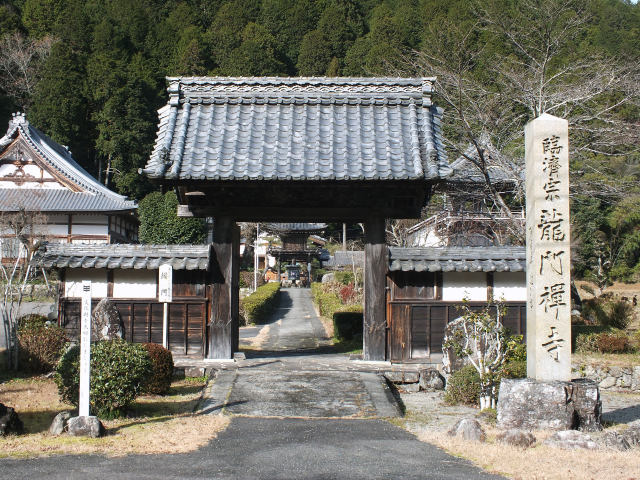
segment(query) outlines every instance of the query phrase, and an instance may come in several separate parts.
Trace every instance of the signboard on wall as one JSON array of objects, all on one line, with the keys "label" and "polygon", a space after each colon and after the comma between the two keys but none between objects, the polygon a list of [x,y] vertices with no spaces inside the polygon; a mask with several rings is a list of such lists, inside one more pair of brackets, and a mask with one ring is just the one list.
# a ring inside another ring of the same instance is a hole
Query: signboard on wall
[{"label": "signboard on wall", "polygon": [[172,302],[172,266],[167,264],[159,266],[159,296],[158,301],[160,302],[167,303]]}]

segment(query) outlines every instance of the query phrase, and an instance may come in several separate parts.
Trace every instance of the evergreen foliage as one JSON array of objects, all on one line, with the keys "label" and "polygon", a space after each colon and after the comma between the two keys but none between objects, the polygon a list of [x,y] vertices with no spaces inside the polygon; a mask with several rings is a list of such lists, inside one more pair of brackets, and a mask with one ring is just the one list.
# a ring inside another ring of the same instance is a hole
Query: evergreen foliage
[{"label": "evergreen foliage", "polygon": [[[508,36],[517,34],[523,46],[542,45],[544,39],[535,36],[541,32],[560,36],[551,61],[543,66],[548,79],[568,66],[586,65],[555,85],[553,80],[545,88],[567,88],[589,69],[588,62],[594,59],[612,59],[626,68],[636,66],[640,60],[640,5],[624,0],[326,0],[166,0],[6,0],[0,6],[0,39],[19,32],[30,41],[52,40],[48,57],[35,65],[37,84],[27,97],[15,94],[15,80],[0,66],[0,127],[6,125],[12,111],[25,109],[31,121],[58,142],[69,146],[79,164],[117,191],[139,200],[153,190],[145,178],[137,173],[149,156],[156,132],[157,109],[166,102],[166,76],[183,75],[368,76],[431,75],[414,61],[417,51],[430,56],[442,51],[446,61],[468,77],[484,97],[491,95],[500,101],[484,111],[484,120],[494,128],[517,131],[538,107],[516,98],[508,78],[496,72],[496,65],[517,76],[523,89],[535,84],[534,63]],[[630,281],[640,279],[640,223],[638,219],[640,159],[633,133],[611,127],[591,114],[620,98],[620,91],[608,91],[581,110],[568,106],[581,125],[571,125],[572,144],[585,146],[580,156],[572,156],[573,183],[580,186],[573,196],[576,273],[582,277],[597,276]],[[640,109],[637,95],[634,102],[614,109],[616,115],[637,126]],[[609,145],[601,145],[602,132],[631,139]],[[495,146],[516,153],[522,149],[520,139]],[[447,139],[456,142],[458,129],[449,122],[445,124]],[[446,120],[456,117],[450,107]],[[502,116],[515,122],[496,122]]]},{"label": "evergreen foliage", "polygon": [[[142,344],[129,343],[123,340],[97,342],[92,344],[91,351],[90,372],[90,402],[91,414],[106,418],[112,418],[124,415],[127,408],[143,390],[146,380],[152,372],[152,364],[148,352]],[[80,361],[80,346],[73,346],[66,351],[60,360],[56,369],[55,380],[63,400],[77,406],[79,401]]]},{"label": "evergreen foliage", "polygon": [[198,218],[178,217],[177,212],[178,202],[176,194],[171,191],[164,194],[157,192],[152,192],[140,201],[138,212],[140,220],[139,238],[142,243],[153,244],[198,244],[204,241],[206,233],[206,228],[204,220]]}]

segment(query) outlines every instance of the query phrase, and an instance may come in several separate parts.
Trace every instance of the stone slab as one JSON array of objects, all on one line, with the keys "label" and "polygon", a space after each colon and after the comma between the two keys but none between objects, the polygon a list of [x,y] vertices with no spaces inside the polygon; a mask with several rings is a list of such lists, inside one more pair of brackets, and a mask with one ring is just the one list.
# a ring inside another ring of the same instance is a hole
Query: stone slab
[{"label": "stone slab", "polygon": [[514,428],[536,430],[542,429],[557,430],[581,429],[587,431],[601,430],[601,419],[602,405],[597,385],[593,382],[582,380],[571,382],[552,381],[548,382],[538,382],[532,379],[504,379],[501,383],[498,403],[497,422],[498,428],[505,429]]}]

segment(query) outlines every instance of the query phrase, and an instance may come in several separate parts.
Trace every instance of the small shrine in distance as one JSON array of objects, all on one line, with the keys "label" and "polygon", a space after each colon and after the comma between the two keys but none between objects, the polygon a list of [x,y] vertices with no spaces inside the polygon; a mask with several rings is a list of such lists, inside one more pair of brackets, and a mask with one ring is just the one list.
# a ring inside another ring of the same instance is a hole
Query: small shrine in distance
[{"label": "small shrine in distance", "polygon": [[320,234],[327,228],[327,224],[323,223],[268,223],[263,226],[264,230],[279,237],[282,243],[281,247],[273,246],[269,246],[267,254],[275,258],[278,270],[278,278],[280,278],[284,263],[289,263],[294,265],[298,262],[303,262],[307,264],[307,271],[310,271],[310,265],[313,259],[321,260],[323,252],[321,248],[309,248],[308,241],[310,236]]}]

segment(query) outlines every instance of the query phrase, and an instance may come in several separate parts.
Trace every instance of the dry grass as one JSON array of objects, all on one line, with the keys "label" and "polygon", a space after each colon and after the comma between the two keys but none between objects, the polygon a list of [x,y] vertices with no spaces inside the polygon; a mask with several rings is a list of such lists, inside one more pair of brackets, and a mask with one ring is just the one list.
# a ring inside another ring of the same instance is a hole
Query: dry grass
[{"label": "dry grass", "polygon": [[616,366],[627,367],[640,365],[640,352],[623,354],[604,354],[595,352],[583,353],[576,353],[578,352],[572,354],[572,363],[593,365],[606,366]]},{"label": "dry grass", "polygon": [[50,379],[39,377],[13,380],[0,384],[0,402],[15,408],[25,425],[26,434],[0,438],[0,456],[28,457],[57,454],[101,454],[116,456],[129,454],[180,453],[191,451],[205,445],[229,424],[229,419],[216,415],[198,415],[193,413],[204,385],[204,381],[186,379],[173,382],[170,394],[165,396],[143,396],[138,398],[132,407],[130,418],[103,421],[108,435],[97,439],[71,437],[64,435],[53,437],[47,433],[48,427],[57,413],[64,410],[72,410],[72,406],[60,402],[54,382]]},{"label": "dry grass", "polygon": [[[538,444],[532,448],[524,450],[495,442],[496,429],[487,428],[488,439],[487,443],[468,442],[458,438],[449,437],[445,432],[428,432],[418,433],[418,438],[423,441],[435,444],[453,455],[469,459],[484,470],[517,479],[528,480],[566,480],[573,479],[640,480],[640,455],[636,448],[623,452],[608,450],[577,450],[569,451]],[[535,432],[539,443],[550,434],[547,432]]]}]

